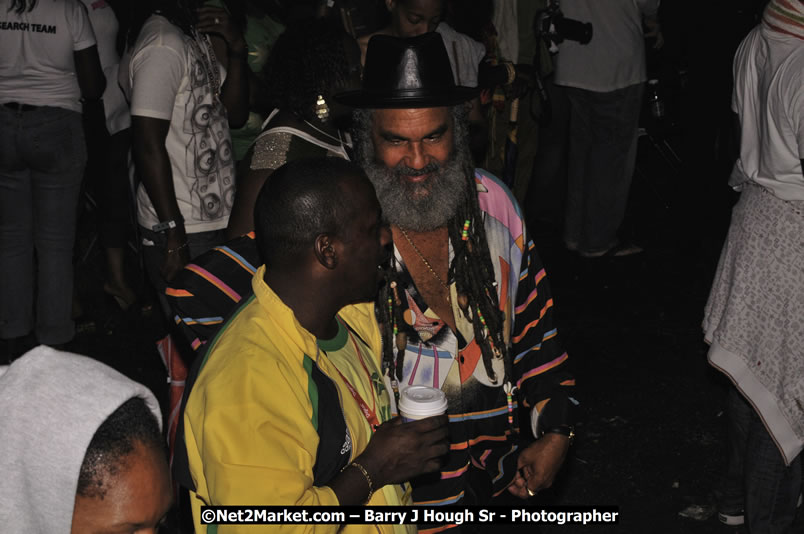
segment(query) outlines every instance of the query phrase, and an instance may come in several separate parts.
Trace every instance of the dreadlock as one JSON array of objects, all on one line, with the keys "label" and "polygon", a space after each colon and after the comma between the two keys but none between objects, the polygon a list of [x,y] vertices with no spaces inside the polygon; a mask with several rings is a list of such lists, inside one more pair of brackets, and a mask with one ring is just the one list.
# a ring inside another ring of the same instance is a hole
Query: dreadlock
[{"label": "dreadlock", "polygon": [[[472,323],[475,339],[481,350],[484,366],[489,379],[494,383],[500,383],[492,366],[493,359],[503,359],[504,373],[502,384],[511,380],[511,363],[505,338],[505,314],[500,308],[495,275],[484,224],[484,218],[478,202],[477,187],[472,159],[468,155],[468,110],[461,104],[450,109],[453,122],[454,154],[461,158],[465,180],[462,198],[455,213],[447,223],[449,237],[454,253],[448,272],[449,280],[456,283],[458,305],[464,316]],[[411,331],[403,318],[402,289],[394,260],[384,270],[385,283],[379,293],[376,309],[383,339],[383,367],[391,369],[397,380],[401,380],[407,339],[406,331]],[[358,162],[373,150],[370,133],[372,116],[369,110],[355,110],[355,125],[361,133],[355,147]]]}]

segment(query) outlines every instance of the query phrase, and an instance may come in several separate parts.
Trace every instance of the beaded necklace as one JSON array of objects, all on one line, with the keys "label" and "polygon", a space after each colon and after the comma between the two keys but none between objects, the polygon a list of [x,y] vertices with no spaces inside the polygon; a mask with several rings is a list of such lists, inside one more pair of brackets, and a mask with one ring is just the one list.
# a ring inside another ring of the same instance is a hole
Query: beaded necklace
[{"label": "beaded necklace", "polygon": [[216,105],[220,103],[221,77],[217,60],[208,35],[206,34],[200,34],[193,28],[192,33],[193,38],[190,43],[198,57],[207,82],[213,94],[213,103]]}]

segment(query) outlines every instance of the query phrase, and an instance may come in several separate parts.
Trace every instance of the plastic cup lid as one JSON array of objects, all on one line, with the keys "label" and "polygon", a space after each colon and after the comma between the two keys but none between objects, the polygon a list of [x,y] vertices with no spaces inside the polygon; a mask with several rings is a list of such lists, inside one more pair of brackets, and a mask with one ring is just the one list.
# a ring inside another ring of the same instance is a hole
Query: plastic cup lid
[{"label": "plastic cup lid", "polygon": [[411,386],[402,391],[399,404],[399,410],[409,415],[437,415],[445,412],[448,404],[445,393],[438,389],[426,386]]}]

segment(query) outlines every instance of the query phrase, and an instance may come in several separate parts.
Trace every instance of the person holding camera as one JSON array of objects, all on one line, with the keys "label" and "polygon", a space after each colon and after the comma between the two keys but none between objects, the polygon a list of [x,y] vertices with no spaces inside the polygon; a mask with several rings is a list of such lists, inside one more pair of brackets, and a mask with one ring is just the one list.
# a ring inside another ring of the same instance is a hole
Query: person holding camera
[{"label": "person holding camera", "polygon": [[639,246],[618,240],[618,230],[623,220],[636,159],[638,124],[647,73],[646,66],[645,38],[655,38],[654,47],[661,47],[663,42],[657,17],[659,0],[614,0],[607,2],[592,0],[564,0],[560,5],[565,18],[591,22],[594,31],[588,44],[566,39],[558,47],[555,68],[555,84],[565,87],[570,106],[568,190],[565,218],[564,239],[567,247],[584,257],[625,256],[642,252]]}]

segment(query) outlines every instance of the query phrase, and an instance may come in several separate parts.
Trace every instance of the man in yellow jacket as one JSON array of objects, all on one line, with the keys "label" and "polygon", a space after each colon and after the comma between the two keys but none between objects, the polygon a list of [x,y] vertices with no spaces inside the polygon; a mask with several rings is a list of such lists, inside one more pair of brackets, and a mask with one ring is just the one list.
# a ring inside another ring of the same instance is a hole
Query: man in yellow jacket
[{"label": "man in yellow jacket", "polygon": [[[258,247],[265,263],[253,277],[254,296],[245,299],[201,356],[200,370],[187,399],[184,415],[184,436],[193,488],[190,494],[196,533],[231,533],[245,528],[237,525],[200,525],[199,514],[202,505],[410,505],[409,478],[437,470],[448,449],[446,415],[406,423],[391,418],[390,402],[380,368],[380,339],[372,302],[383,275],[378,267],[389,255],[390,236],[372,186],[360,168],[344,160],[321,158],[292,162],[277,170],[258,196],[255,217]],[[295,532],[377,532],[376,525],[284,525],[247,528],[249,533],[280,529]],[[380,525],[381,532],[415,532],[415,526]]]}]

